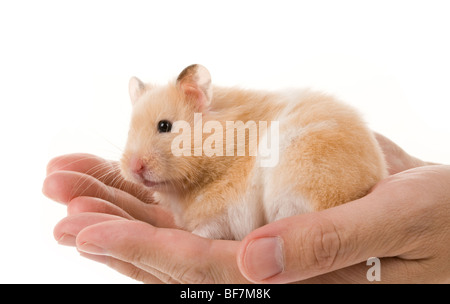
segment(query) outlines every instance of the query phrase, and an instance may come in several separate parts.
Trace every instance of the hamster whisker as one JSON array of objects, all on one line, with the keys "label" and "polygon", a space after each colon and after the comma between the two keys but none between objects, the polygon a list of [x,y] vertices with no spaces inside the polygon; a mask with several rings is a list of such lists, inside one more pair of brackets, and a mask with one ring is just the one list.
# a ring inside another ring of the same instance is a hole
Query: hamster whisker
[{"label": "hamster whisker", "polygon": [[[88,155],[90,156],[85,156],[85,157],[74,160],[66,164],[65,166],[70,166],[77,163],[82,162],[86,160],[93,159],[97,159],[98,157],[94,155]],[[53,165],[57,166],[62,162],[64,161],[64,157],[62,157]]]},{"label": "hamster whisker", "polygon": [[[94,180],[87,181],[90,180],[82,177],[79,178],[78,182],[75,183],[77,186],[72,189],[70,197],[70,200],[74,199],[77,196],[82,196],[95,182],[96,184],[96,180],[101,181],[101,180],[106,178],[109,174],[114,174],[114,171],[112,169],[110,164],[106,163],[101,163],[91,168],[87,171],[84,173],[94,178]],[[101,175],[97,176],[94,176],[98,173],[106,169],[106,172]],[[84,191],[77,194],[83,187]],[[84,180],[81,182],[79,181]],[[99,194],[98,192],[96,195]]]}]

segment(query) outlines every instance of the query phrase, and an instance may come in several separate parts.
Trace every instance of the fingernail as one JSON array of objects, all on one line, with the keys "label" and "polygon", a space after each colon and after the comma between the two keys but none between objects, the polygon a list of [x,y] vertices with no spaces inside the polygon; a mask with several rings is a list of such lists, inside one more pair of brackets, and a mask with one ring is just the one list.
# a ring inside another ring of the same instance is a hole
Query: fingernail
[{"label": "fingernail", "polygon": [[80,251],[91,254],[98,255],[103,255],[107,254],[106,250],[105,250],[102,248],[90,243],[82,243],[76,248]]},{"label": "fingernail", "polygon": [[257,281],[261,281],[271,277],[282,272],[284,268],[283,253],[283,240],[279,237],[270,237],[266,238],[262,238],[251,241],[248,245],[245,252],[244,261],[245,267],[247,271],[247,274],[251,280]]}]

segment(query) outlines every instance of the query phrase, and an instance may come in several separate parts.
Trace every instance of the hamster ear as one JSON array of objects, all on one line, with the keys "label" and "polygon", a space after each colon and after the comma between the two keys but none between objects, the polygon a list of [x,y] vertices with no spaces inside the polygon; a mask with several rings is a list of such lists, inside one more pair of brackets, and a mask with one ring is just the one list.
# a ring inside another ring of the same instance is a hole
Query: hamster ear
[{"label": "hamster ear", "polygon": [[205,109],[210,105],[212,97],[212,92],[211,77],[209,71],[202,65],[195,64],[187,67],[181,72],[177,79],[177,85],[185,95],[195,101],[198,108],[201,112]]},{"label": "hamster ear", "polygon": [[139,97],[140,97],[145,90],[145,84],[140,80],[136,77],[132,77],[129,81],[129,93],[132,105],[134,105]]}]

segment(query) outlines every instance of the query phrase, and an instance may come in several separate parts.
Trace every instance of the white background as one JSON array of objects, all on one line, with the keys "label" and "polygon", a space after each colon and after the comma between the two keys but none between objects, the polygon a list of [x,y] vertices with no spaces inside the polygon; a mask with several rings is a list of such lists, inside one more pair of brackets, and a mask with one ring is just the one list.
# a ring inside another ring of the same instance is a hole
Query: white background
[{"label": "white background", "polygon": [[332,93],[358,108],[371,128],[391,138],[412,155],[435,162],[450,163],[450,47],[449,40],[450,23],[448,1],[316,1],[49,1],[16,1],[0,1],[0,102],[1,158],[0,283],[116,283],[133,281],[104,266],[80,257],[74,248],[59,246],[53,238],[53,227],[66,213],[64,206],[51,201],[41,194],[46,164],[51,157],[64,153],[81,152],[94,153],[107,158],[118,159],[126,137],[130,108],[127,90],[128,79],[135,75],[146,81],[163,83],[177,76],[184,67],[193,63],[201,63],[209,69],[216,84],[256,88],[311,87]]}]

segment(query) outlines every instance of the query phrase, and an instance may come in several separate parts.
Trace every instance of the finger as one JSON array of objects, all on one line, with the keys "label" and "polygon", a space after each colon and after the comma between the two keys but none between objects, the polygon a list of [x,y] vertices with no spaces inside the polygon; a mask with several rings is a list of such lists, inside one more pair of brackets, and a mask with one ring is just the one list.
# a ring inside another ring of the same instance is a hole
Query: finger
[{"label": "finger", "polygon": [[140,281],[147,284],[160,284],[165,283],[160,280],[155,276],[141,268],[138,267],[132,264],[115,258],[110,256],[96,255],[89,254],[84,252],[80,252],[81,256],[89,259],[106,265],[122,274],[131,278],[135,280]]},{"label": "finger", "polygon": [[[133,263],[125,262],[107,255],[103,252],[95,254],[90,254],[86,252],[80,251],[80,253],[84,253],[86,257],[101,263],[103,263],[136,280],[156,281],[167,283],[179,283],[179,282],[166,273],[160,271],[148,265],[135,260]],[[77,216],[70,216],[61,221],[55,228],[55,238],[59,238],[58,242],[63,245],[76,246],[76,238],[79,232],[85,228],[100,223],[111,220],[117,220],[117,217],[112,217],[97,213],[84,213]],[[89,248],[93,247],[89,244]],[[59,237],[60,234],[63,237]]]},{"label": "finger", "polygon": [[[427,260],[423,261],[405,260],[397,258],[383,258],[380,263],[380,267],[377,271],[378,275],[377,279],[384,283],[433,282],[436,271],[428,271],[430,275],[424,275],[423,270],[425,266],[429,270],[431,265],[422,265],[430,262]],[[178,281],[168,273],[158,270],[148,265],[138,261],[132,263],[104,255],[100,255],[95,255],[88,254],[86,257],[105,264],[118,271],[134,279],[148,283],[178,283]],[[371,274],[371,269],[364,262],[348,267],[301,281],[300,283],[364,283],[373,282],[370,278]],[[86,227],[94,227],[107,221],[122,221],[122,219],[114,216],[110,216],[103,214],[85,213],[69,217],[65,219],[58,224],[60,232],[55,233],[55,238],[60,238],[60,235],[67,236],[72,236],[76,235]],[[224,263],[227,260],[220,257],[215,261]],[[434,267],[441,267],[442,263],[434,263]],[[217,250],[211,249],[212,254]],[[409,276],[403,276],[405,272]],[[73,243],[65,245],[75,245]],[[74,241],[75,237],[71,238]]]},{"label": "finger", "polygon": [[82,196],[89,196],[102,198],[111,202],[115,197],[114,190],[91,176],[77,172],[67,171],[56,171],[45,178],[43,186],[43,193],[48,197],[56,201],[66,204],[75,197]]},{"label": "finger", "polygon": [[80,232],[77,237],[77,249],[92,254],[110,255],[118,259],[137,265],[145,265],[167,276],[161,280],[166,281],[172,280],[183,283],[225,283],[229,282],[240,283],[247,282],[239,272],[236,262],[236,255],[239,243],[234,241],[214,241],[202,238],[181,230],[157,228],[141,222],[124,220],[111,223],[106,222],[87,227]]},{"label": "finger", "polygon": [[429,165],[433,165],[436,163],[426,162],[421,160],[408,154],[401,148],[396,144],[386,137],[378,133],[374,133],[377,140],[382,150],[386,160],[388,167],[389,174],[395,174],[412,168],[424,166]]},{"label": "finger", "polygon": [[433,271],[428,271],[424,274],[424,269],[429,266],[423,264],[419,261],[413,260],[405,260],[394,257],[389,258],[383,258],[376,260],[372,258],[367,261],[334,271],[303,280],[295,283],[308,284],[364,284],[371,283],[394,284],[429,283],[433,281]]},{"label": "finger", "polygon": [[[76,238],[80,231],[89,226],[92,226],[102,222],[122,220],[124,218],[116,216],[102,213],[84,212],[69,216],[61,220],[54,228],[54,236],[59,244],[69,246],[76,246]],[[98,255],[96,256],[91,254],[86,256],[87,257],[98,262],[104,263],[138,280],[143,280],[150,281],[159,278],[166,283],[179,283],[177,281],[166,274],[148,265],[139,262],[135,262],[128,267],[114,258],[110,259],[105,255]],[[142,272],[138,269],[145,271],[146,275]]]},{"label": "finger", "polygon": [[97,166],[101,163],[107,162],[106,160],[99,157],[91,154],[80,153],[71,154],[63,155],[56,157],[52,159],[48,162],[46,170],[48,175],[56,171],[63,170],[75,171],[83,173],[89,172],[92,168]]},{"label": "finger", "polygon": [[124,179],[121,174],[118,162],[114,161],[106,160],[97,156],[89,154],[70,154],[57,157],[50,161],[47,166],[47,176],[57,171],[72,171],[87,174],[97,179],[103,183],[109,186],[120,189],[133,195],[143,202],[150,203],[152,202],[152,193],[144,185],[133,183]]},{"label": "finger", "polygon": [[300,215],[284,219],[265,226],[254,231],[247,236],[242,243],[238,256],[238,261],[240,269],[246,278],[254,282],[281,283],[303,280],[361,263],[371,257],[397,256],[409,250],[408,246],[410,234],[416,222],[410,218],[401,217],[403,208],[408,207],[401,203],[392,204],[395,199],[391,190],[380,187],[361,199],[337,207],[314,213]]},{"label": "finger", "polygon": [[43,190],[44,194],[53,200],[67,204],[72,200],[78,197],[83,196],[95,197],[112,203],[122,209],[131,216],[136,219],[147,222],[159,227],[175,227],[173,216],[167,211],[157,205],[151,204],[146,204],[128,193],[113,187],[108,186],[93,177],[89,175],[71,171],[57,171],[47,176],[44,181]]},{"label": "finger", "polygon": [[137,262],[132,263],[120,260],[111,256],[99,254],[91,254],[81,251],[79,251],[81,255],[92,260],[102,263],[131,278],[146,283],[161,283],[178,284],[180,283],[167,274],[160,271],[148,265]]},{"label": "finger", "polygon": [[[113,221],[122,220],[122,217],[100,213],[81,213],[69,216],[60,221],[54,228],[54,236],[59,244],[69,246],[76,246],[76,237],[81,230],[89,226],[108,221]],[[118,271],[134,279],[148,283],[160,283],[162,282],[149,272],[137,266],[114,258],[109,256],[97,255],[93,255],[82,252],[80,252],[81,255],[92,260],[105,264]]]},{"label": "finger", "polygon": [[111,203],[105,200],[99,198],[93,197],[89,197],[81,196],[73,199],[69,202],[67,210],[69,216],[71,215],[88,212],[109,214],[119,216],[128,219],[132,220],[134,218],[122,209]]},{"label": "finger", "polygon": [[108,221],[119,220],[124,218],[117,216],[108,214],[94,213],[84,213],[82,214],[77,214],[66,217],[56,224],[53,232],[55,240],[57,240],[59,244],[70,246],[75,246],[75,239],[79,232],[84,228],[90,225],[96,224],[102,222]]}]

